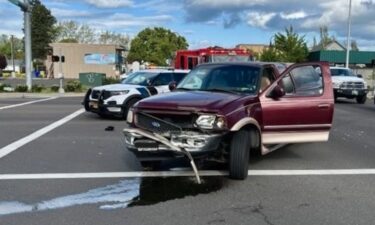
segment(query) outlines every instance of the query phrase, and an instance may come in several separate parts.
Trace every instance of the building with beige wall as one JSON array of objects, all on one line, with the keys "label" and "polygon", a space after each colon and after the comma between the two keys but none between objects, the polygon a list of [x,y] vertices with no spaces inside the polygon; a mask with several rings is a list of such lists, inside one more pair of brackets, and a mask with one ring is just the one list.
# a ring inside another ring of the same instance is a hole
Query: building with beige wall
[{"label": "building with beige wall", "polygon": [[235,46],[237,47],[236,48],[248,50],[254,54],[254,55],[258,55],[262,54],[263,50],[267,49],[269,47],[268,45],[260,44],[239,44]]},{"label": "building with beige wall", "polygon": [[[65,62],[61,64],[62,73],[66,79],[67,78],[77,79],[79,77],[79,73],[86,73],[90,72],[99,73],[104,73],[108,77],[114,77],[119,75],[123,69],[124,63],[125,49],[123,46],[115,45],[89,44],[67,43],[52,43],[51,46],[53,55],[57,56],[61,55],[65,57]],[[60,72],[60,66],[59,62],[52,63],[50,55],[47,64],[48,77],[53,77],[57,78]]]}]

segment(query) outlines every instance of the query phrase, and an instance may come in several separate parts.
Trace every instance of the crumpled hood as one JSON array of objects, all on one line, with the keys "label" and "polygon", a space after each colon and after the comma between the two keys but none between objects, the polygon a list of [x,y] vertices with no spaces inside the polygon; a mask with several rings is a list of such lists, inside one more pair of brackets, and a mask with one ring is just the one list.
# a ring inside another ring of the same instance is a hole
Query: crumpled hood
[{"label": "crumpled hood", "polygon": [[133,89],[141,86],[137,85],[121,84],[111,84],[109,85],[99,86],[92,89],[95,90],[99,90],[116,91],[121,91]]},{"label": "crumpled hood", "polygon": [[135,107],[139,108],[170,110],[196,111],[207,112],[217,112],[222,111],[224,107],[233,102],[243,97],[244,96],[225,93],[214,92],[198,91],[176,91],[168,93],[155,96],[141,100]]},{"label": "crumpled hood", "polygon": [[339,83],[344,82],[364,82],[364,79],[362,78],[357,77],[353,76],[332,76],[332,81],[335,82],[341,82]]}]

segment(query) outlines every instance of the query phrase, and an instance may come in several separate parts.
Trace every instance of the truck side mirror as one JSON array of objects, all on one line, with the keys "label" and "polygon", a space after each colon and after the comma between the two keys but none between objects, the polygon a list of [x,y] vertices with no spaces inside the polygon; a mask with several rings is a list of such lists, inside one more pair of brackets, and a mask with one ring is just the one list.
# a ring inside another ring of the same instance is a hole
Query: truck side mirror
[{"label": "truck side mirror", "polygon": [[357,74],[358,79],[359,78],[363,78],[364,77],[360,74]]},{"label": "truck side mirror", "polygon": [[173,82],[170,82],[168,86],[170,91],[172,91],[176,89],[177,87],[177,82],[175,81],[171,81]]},{"label": "truck side mirror", "polygon": [[278,85],[274,87],[270,94],[270,98],[271,97],[275,99],[278,99],[284,96],[285,94],[285,92],[283,88]]}]

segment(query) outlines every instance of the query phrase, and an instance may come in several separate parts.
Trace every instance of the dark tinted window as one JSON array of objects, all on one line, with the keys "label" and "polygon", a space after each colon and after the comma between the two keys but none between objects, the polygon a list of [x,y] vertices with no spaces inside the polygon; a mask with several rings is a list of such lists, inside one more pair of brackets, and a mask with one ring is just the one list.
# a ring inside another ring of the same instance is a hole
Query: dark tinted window
[{"label": "dark tinted window", "polygon": [[288,75],[284,77],[281,81],[281,86],[284,90],[286,94],[293,94],[294,92],[294,87],[293,82],[290,75]]},{"label": "dark tinted window", "polygon": [[181,83],[180,82],[186,75],[186,73],[174,73],[174,81],[176,81],[177,83]]},{"label": "dark tinted window", "polygon": [[184,79],[178,87],[179,88],[197,90],[207,90],[220,91],[218,90],[229,91],[247,93],[255,93],[257,92],[260,73],[260,69],[257,67],[246,66],[228,65],[219,66],[215,65],[205,65],[197,68],[190,72],[188,76]]},{"label": "dark tinted window", "polygon": [[315,68],[312,66],[301,66],[303,67],[298,67],[292,70],[291,73],[293,80],[294,80],[295,90],[296,95],[309,96],[317,95],[321,95],[323,92],[323,80],[321,74],[320,74],[318,69],[319,67]]},{"label": "dark tinted window", "polygon": [[173,80],[172,75],[172,73],[161,73],[154,81],[154,86],[158,86],[167,85]]},{"label": "dark tinted window", "polygon": [[350,70],[344,68],[342,69],[330,69],[332,77],[333,76],[355,76],[353,72]]}]

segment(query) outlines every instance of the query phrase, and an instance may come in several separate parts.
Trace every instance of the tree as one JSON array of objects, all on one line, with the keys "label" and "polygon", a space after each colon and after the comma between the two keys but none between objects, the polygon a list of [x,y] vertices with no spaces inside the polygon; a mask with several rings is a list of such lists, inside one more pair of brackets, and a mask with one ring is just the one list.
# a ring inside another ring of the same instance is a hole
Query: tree
[{"label": "tree", "polygon": [[32,46],[33,58],[40,59],[45,59],[47,52],[47,46],[55,40],[57,32],[56,27],[54,26],[56,22],[56,18],[52,15],[50,10],[45,7],[39,0],[31,0],[30,3],[32,7],[31,16],[31,24]]},{"label": "tree", "polygon": [[320,40],[319,45],[323,50],[326,49],[327,45],[329,44],[336,39],[333,35],[332,38],[329,34],[328,28],[327,26],[324,26],[320,27]]},{"label": "tree", "polygon": [[263,50],[261,56],[260,55],[260,60],[264,62],[275,62],[280,61],[280,59],[279,55],[272,42],[270,42],[269,47]]},{"label": "tree", "polygon": [[95,30],[88,25],[84,24],[78,24],[77,22],[73,21],[66,21],[59,23],[56,28],[58,32],[57,39],[58,42],[65,43],[84,43],[88,44],[95,43],[96,41],[96,34]]},{"label": "tree", "polygon": [[[0,52],[6,56],[6,58],[10,59],[12,54],[11,50],[11,37],[3,34],[3,35],[0,36]],[[23,44],[23,40],[16,37],[13,38],[13,42],[14,58],[17,59],[23,59],[24,57],[24,53],[23,48],[24,50]]]},{"label": "tree", "polygon": [[172,58],[175,51],[182,49],[187,49],[188,44],[185,38],[167,29],[160,27],[154,28],[147,28],[143,30],[132,40],[130,49],[128,57],[128,61],[146,61],[161,66],[167,65],[166,60]]},{"label": "tree", "polygon": [[351,50],[354,51],[359,51],[359,50],[356,40],[352,40],[351,43]]},{"label": "tree", "polygon": [[275,48],[280,57],[280,61],[287,62],[301,62],[305,61],[308,55],[308,50],[306,41],[304,36],[300,36],[296,33],[294,31],[292,26],[289,26],[291,27],[285,29],[285,34],[278,32],[274,37],[274,42]]},{"label": "tree", "polygon": [[125,35],[113,32],[108,31],[104,31],[99,34],[98,43],[101,44],[115,44],[119,45],[126,46],[129,44],[130,39],[128,35]]},{"label": "tree", "polygon": [[0,55],[0,78],[2,75],[2,70],[6,68],[7,66],[7,61],[5,55],[1,54]]}]

